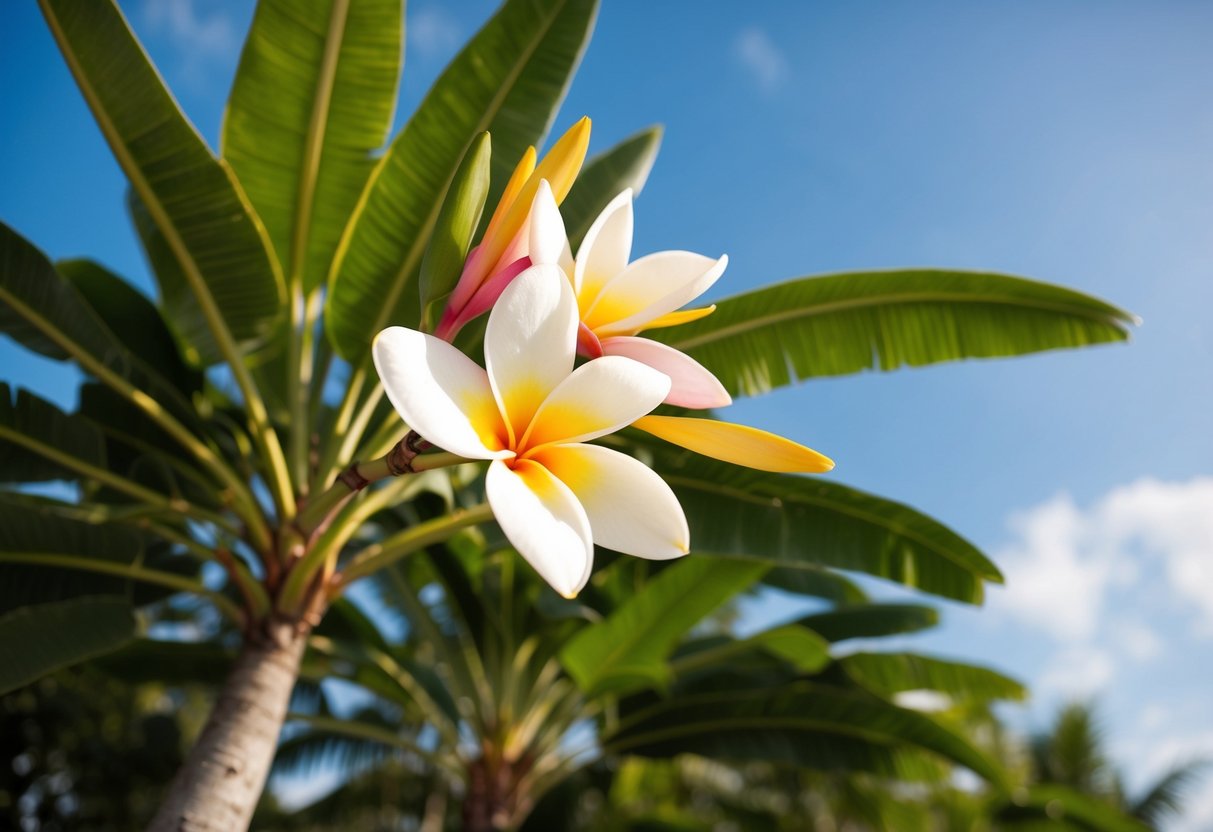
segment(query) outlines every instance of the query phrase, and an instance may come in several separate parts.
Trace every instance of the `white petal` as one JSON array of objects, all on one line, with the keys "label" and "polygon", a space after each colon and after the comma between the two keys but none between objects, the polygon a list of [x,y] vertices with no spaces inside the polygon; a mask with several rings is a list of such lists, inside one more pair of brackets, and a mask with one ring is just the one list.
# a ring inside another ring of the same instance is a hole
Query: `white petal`
[{"label": "white petal", "polygon": [[405,423],[428,441],[450,452],[470,458],[489,459],[513,455],[505,447],[505,428],[485,371],[452,345],[435,337],[401,327],[391,327],[380,332],[373,344],[373,360],[387,396]]},{"label": "white petal", "polygon": [[595,543],[628,554],[653,559],[671,559],[689,552],[689,530],[684,512],[671,489],[656,473],[634,458],[606,448],[582,444],[548,446],[532,457],[572,489],[587,514]]},{"label": "white petal", "polygon": [[568,275],[573,270],[573,262],[565,226],[556,201],[547,180],[541,180],[529,214],[528,227],[529,243],[527,253],[534,264],[559,265]]},{"label": "white petal", "polygon": [[625,356],[665,373],[671,380],[672,386],[665,402],[672,405],[695,409],[704,409],[728,406],[732,401],[730,395],[717,378],[693,358],[669,346],[646,338],[627,336],[616,336],[601,340],[601,346],[604,354]]},{"label": "white petal", "polygon": [[512,281],[502,294],[490,314],[485,336],[485,361],[493,392],[512,431],[512,438],[521,438],[540,404],[553,389],[569,375],[574,365],[578,320],[575,301],[568,279],[556,265],[542,265],[529,268]]},{"label": "white petal", "polygon": [[633,215],[632,191],[629,187],[613,199],[594,221],[587,232],[579,249],[574,274],[574,283],[581,308],[588,311],[604,286],[627,267],[632,245],[634,224]]},{"label": "white petal", "polygon": [[511,467],[499,460],[490,464],[486,479],[486,493],[498,523],[511,543],[548,583],[562,595],[571,598],[584,586],[590,574],[593,548],[590,525],[583,508],[571,490],[544,467],[528,460],[519,460]]},{"label": "white petal", "polygon": [[574,371],[541,405],[527,433],[518,447],[519,452],[545,444],[581,442],[616,431],[649,412],[664,400],[670,389],[670,379],[662,373],[630,359],[618,356],[605,356],[585,363]]},{"label": "white petal", "polygon": [[681,251],[666,251],[649,255],[632,263],[605,287],[594,305],[582,318],[601,337],[632,334],[649,321],[680,308],[702,294],[720,277],[727,265],[727,255],[715,260],[694,253]]}]

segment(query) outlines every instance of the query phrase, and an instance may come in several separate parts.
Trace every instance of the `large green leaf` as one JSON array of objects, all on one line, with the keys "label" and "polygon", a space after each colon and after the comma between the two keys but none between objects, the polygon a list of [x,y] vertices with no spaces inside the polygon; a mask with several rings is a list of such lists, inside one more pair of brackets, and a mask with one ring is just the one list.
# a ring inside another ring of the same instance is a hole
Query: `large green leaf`
[{"label": "large green leaf", "polygon": [[191,363],[212,363],[223,357],[233,339],[247,350],[261,344],[273,333],[284,311],[285,290],[282,276],[268,246],[265,233],[227,165],[216,159],[176,104],[112,0],[81,3],[70,0],[41,0],[42,10],[78,84],[116,158],[180,266],[182,281],[161,283],[162,302]]},{"label": "large green leaf", "polygon": [[594,220],[613,198],[627,188],[631,188],[635,195],[642,191],[660,147],[663,132],[661,126],[653,126],[639,132],[589,160],[577,178],[561,206],[561,210],[570,244],[575,252]]},{"label": "large green leaf", "polygon": [[967,358],[998,357],[1126,340],[1133,316],[1100,300],[1069,289],[998,274],[935,270],[903,270],[850,273],[797,279],[719,301],[715,314],[689,324],[652,332],[650,336],[684,351],[711,369],[733,394],[754,395],[809,377],[844,375],[870,369],[888,370]]},{"label": "large green leaf", "polygon": [[[57,360],[72,358],[91,375],[110,373],[144,391],[179,418],[190,420],[190,408],[178,389],[152,372],[144,359],[128,350],[124,344],[135,342],[122,340],[110,329],[79,288],[57,271],[46,256],[31,243],[0,221],[0,330],[29,349]],[[90,283],[88,292],[96,288]]]},{"label": "large green leaf", "polygon": [[856,638],[873,638],[914,632],[933,627],[938,624],[939,614],[933,607],[914,604],[868,603],[841,607],[801,618],[798,623],[811,629],[831,643]]},{"label": "large green leaf", "polygon": [[336,254],[326,307],[326,324],[329,338],[341,356],[355,363],[362,361],[375,334],[389,323],[416,327],[419,317],[419,293],[407,285],[414,280],[445,193],[467,148],[476,135],[488,129],[492,136],[492,187],[497,193],[527,146],[538,142],[551,122],[587,42],[597,5],[596,0],[509,0],[444,71],[374,171]]},{"label": "large green leaf", "polygon": [[878,694],[888,696],[907,690],[933,690],[947,694],[952,700],[973,701],[987,701],[1004,699],[1021,700],[1026,696],[1026,690],[1019,682],[987,668],[908,653],[858,653],[844,657],[840,662],[845,671],[863,687]]},{"label": "large green leaf", "polygon": [[939,523],[909,507],[818,478],[769,473],[743,468],[689,453],[671,452],[645,441],[646,448],[655,448],[654,467],[675,491],[688,517],[693,553],[752,559],[786,569],[832,567],[865,573],[918,588],[923,591],[971,603],[981,602],[984,581],[1002,582],[997,568],[973,545]]},{"label": "large green leaf", "polygon": [[689,671],[718,672],[724,666],[731,666],[735,657],[754,650],[760,650],[769,655],[785,661],[798,673],[814,673],[830,662],[828,642],[815,632],[798,624],[789,624],[765,630],[743,639],[712,636],[682,646],[673,664],[673,670],[681,677]]},{"label": "large green leaf", "polygon": [[53,671],[118,648],[135,637],[138,629],[137,621],[128,602],[124,599],[107,597],[94,598],[86,597],[61,602],[23,607],[0,617],[0,694],[25,685]]},{"label": "large green leaf", "polygon": [[73,285],[93,311],[131,355],[136,356],[161,377],[187,392],[200,389],[202,380],[201,374],[187,367],[179,353],[168,326],[156,306],[127,282],[96,262],[86,259],[73,259],[56,262],[55,269]]},{"label": "large green leaf", "polygon": [[156,602],[178,591],[202,586],[193,580],[200,568],[197,558],[177,552],[172,544],[148,536],[127,524],[106,522],[119,507],[66,503],[34,495],[11,492],[0,494],[0,613],[24,606],[87,596],[110,595],[123,598],[136,607]]},{"label": "large green leaf", "polygon": [[1039,829],[1053,829],[1065,824],[1069,828],[1094,832],[1146,832],[1150,827],[1120,812],[1116,807],[1065,786],[1046,784],[1015,791],[1012,801],[994,813],[998,829],[1016,830]]},{"label": "large green leaf", "polygon": [[619,692],[639,687],[664,685],[670,675],[666,660],[687,631],[728,599],[749,588],[767,569],[762,563],[702,558],[692,556],[668,567],[604,620],[581,630],[562,650],[560,656],[565,668],[586,693]]},{"label": "large green leaf", "polygon": [[383,145],[390,127],[402,57],[402,0],[321,0],[307,3],[294,0],[261,0],[257,8],[236,75],[223,126],[220,151],[231,164],[263,222],[288,278],[297,277],[307,292],[324,282],[341,234],[373,166],[372,153]]},{"label": "large green leaf", "polygon": [[603,736],[606,751],[652,757],[668,757],[687,753],[738,761],[759,761],[817,769],[872,772],[889,776],[916,778],[923,767],[915,764],[917,755],[924,750],[966,767],[995,784],[1003,783],[1003,772],[965,739],[923,715],[897,707],[860,691],[851,691],[808,682],[798,682],[790,685],[677,696],[620,713],[620,728]]},{"label": "large green leaf", "polygon": [[15,397],[6,383],[0,382],[0,482],[17,483],[79,478],[79,471],[38,452],[40,448],[46,447],[92,466],[104,469],[106,460],[103,436],[97,428],[78,416],[66,414],[50,403],[23,389],[17,389]]},{"label": "large green leaf", "polygon": [[[120,564],[133,564],[144,553],[144,541],[132,529],[113,524],[94,523],[64,515],[51,501],[14,494],[0,496],[0,553],[68,555],[99,559]],[[63,600],[79,596],[126,595],[129,583],[119,577],[43,565],[34,563],[0,563],[0,612],[6,612],[21,606]]]}]

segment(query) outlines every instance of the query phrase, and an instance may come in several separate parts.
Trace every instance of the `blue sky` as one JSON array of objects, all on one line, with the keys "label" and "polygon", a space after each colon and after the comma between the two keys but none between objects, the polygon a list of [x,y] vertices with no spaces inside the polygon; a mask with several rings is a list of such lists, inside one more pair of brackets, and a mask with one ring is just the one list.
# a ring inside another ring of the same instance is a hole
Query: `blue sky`
[{"label": "blue sky", "polygon": [[[1119,303],[1144,319],[1131,345],[819,381],[735,405],[729,417],[772,428],[830,454],[839,464],[832,478],[902,500],[940,518],[987,549],[1007,572],[1010,584],[978,612],[947,604],[941,632],[907,641],[910,646],[989,662],[1033,684],[1037,700],[1014,719],[1035,727],[1068,695],[1097,692],[1117,754],[1136,783],[1188,754],[1213,754],[1213,715],[1204,702],[1213,680],[1213,438],[1212,326],[1213,220],[1213,5],[1194,3],[1067,2],[662,3],[611,0],[556,129],[587,113],[594,119],[592,152],[656,121],[667,127],[662,154],[637,207],[636,253],[677,247],[731,257],[717,296],[808,273],[917,265],[988,269],[1063,283]],[[147,273],[122,209],[123,182],[33,5],[10,3],[0,16],[0,216],[54,256],[91,255],[150,290]],[[238,0],[127,0],[121,3],[187,112],[213,144],[252,4]],[[399,119],[406,117],[447,59],[493,10],[490,2],[439,3],[414,2]],[[69,373],[0,342],[0,375],[71,401]],[[1177,830],[1213,828],[1213,799],[1204,799]]]}]

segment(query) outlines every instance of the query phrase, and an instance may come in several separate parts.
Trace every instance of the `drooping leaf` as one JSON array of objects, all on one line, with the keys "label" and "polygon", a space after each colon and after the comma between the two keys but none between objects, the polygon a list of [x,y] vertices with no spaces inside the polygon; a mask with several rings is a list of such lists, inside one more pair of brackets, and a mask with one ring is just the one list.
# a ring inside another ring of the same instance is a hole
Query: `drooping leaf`
[{"label": "drooping leaf", "polygon": [[655,125],[626,138],[622,142],[590,159],[578,176],[561,207],[561,211],[572,250],[576,251],[593,221],[614,197],[627,188],[631,188],[636,196],[642,191],[660,147],[663,130],[661,126]]},{"label": "drooping leaf", "polygon": [[344,226],[358,199],[373,164],[372,153],[383,145],[390,127],[402,57],[402,4],[400,0],[325,0],[303,3],[292,0],[265,0],[259,3],[245,44],[226,113],[221,140],[221,155],[231,164],[262,221],[289,280],[294,275],[307,293],[324,282]]},{"label": "drooping leaf", "polygon": [[236,657],[236,652],[214,642],[193,642],[140,638],[97,660],[96,665],[108,673],[131,684],[153,682],[168,685],[218,685],[223,681]]},{"label": "drooping leaf", "polygon": [[[99,559],[121,564],[133,564],[144,552],[144,541],[132,529],[113,524],[102,524],[74,518],[59,511],[53,501],[16,494],[0,495],[0,553],[63,554]],[[64,600],[80,596],[127,595],[130,583],[119,577],[42,565],[35,563],[0,563],[0,612],[6,612],[22,606]]]},{"label": "drooping leaf", "polygon": [[118,648],[135,637],[138,631],[137,621],[129,604],[125,599],[110,597],[84,597],[65,601],[23,607],[0,616],[0,695],[27,684],[53,671]]},{"label": "drooping leaf", "polygon": [[62,479],[73,480],[80,477],[80,472],[38,451],[45,447],[98,468],[105,468],[106,460],[103,436],[97,428],[81,417],[64,413],[52,404],[23,389],[12,391],[6,383],[0,382],[0,482],[12,483],[37,482]]},{"label": "drooping leaf", "polygon": [[269,249],[265,233],[227,165],[216,159],[179,109],[112,0],[84,3],[67,0],[40,0],[41,8],[78,84],[118,162],[180,268],[181,282],[161,282],[161,298],[188,361],[207,365],[223,358],[223,341],[233,340],[246,351],[262,344],[271,336],[283,315],[285,292],[282,275]]},{"label": "drooping leaf", "polygon": [[58,261],[54,268],[72,284],[113,335],[121,342],[132,355],[137,356],[164,379],[186,392],[201,388],[202,375],[186,366],[179,353],[168,326],[154,304],[123,279],[94,261],[85,258]]},{"label": "drooping leaf", "polygon": [[856,653],[839,660],[846,673],[862,686],[875,693],[886,696],[909,690],[932,690],[947,694],[952,700],[963,701],[1022,700],[1026,695],[1026,690],[1019,682],[987,668],[909,653]]},{"label": "drooping leaf", "polygon": [[620,729],[603,737],[607,751],[651,757],[668,757],[688,753],[735,761],[759,761],[833,771],[862,771],[916,780],[925,771],[918,756],[925,751],[965,767],[999,786],[1005,780],[1002,770],[962,737],[921,714],[899,708],[868,694],[807,682],[782,686],[684,695],[639,704],[639,709],[620,712]]},{"label": "drooping leaf", "polygon": [[1066,786],[1043,784],[1016,791],[1011,802],[995,810],[994,816],[998,823],[998,828],[1018,831],[1029,829],[1055,829],[1063,826],[1088,832],[1144,832],[1151,828],[1120,812],[1116,807]]},{"label": "drooping leaf", "polygon": [[955,600],[977,603],[982,599],[984,581],[1002,582],[1000,572],[976,547],[941,524],[907,506],[819,478],[810,478],[745,469],[693,454],[672,451],[646,442],[645,449],[654,449],[654,467],[675,491],[686,513],[690,527],[693,553],[752,559],[787,569],[831,567],[865,573]]},{"label": "drooping leaf", "polygon": [[733,395],[755,395],[806,378],[849,374],[871,369],[889,370],[968,358],[998,357],[1126,340],[1133,316],[1098,299],[1065,288],[998,274],[935,270],[848,273],[797,279],[719,301],[715,314],[691,323],[647,334],[685,352],[712,370]]},{"label": "drooping leaf", "polygon": [[490,183],[491,146],[490,135],[486,132],[474,139],[449,187],[421,265],[419,287],[423,329],[429,331],[442,310],[434,308],[454,289],[471,245],[472,237],[480,221]]},{"label": "drooping leaf", "polygon": [[413,284],[446,191],[469,144],[479,132],[490,131],[493,144],[491,205],[527,146],[536,143],[548,129],[587,42],[597,5],[596,0],[509,0],[444,71],[374,171],[336,254],[326,307],[326,331],[338,354],[355,364],[362,361],[375,334],[389,323],[415,327],[419,319],[418,292]]},{"label": "drooping leaf", "polygon": [[814,568],[805,566],[801,568],[776,568],[769,571],[763,578],[763,583],[771,587],[799,594],[828,600],[840,604],[862,603],[868,600],[867,593],[858,585],[843,575],[834,570],[826,568]]},{"label": "drooping leaf", "polygon": [[725,601],[750,587],[767,569],[762,563],[703,558],[691,556],[667,568],[601,622],[586,627],[570,640],[559,654],[565,668],[586,693],[619,692],[646,686],[663,686],[670,675],[666,660],[686,632]]},{"label": "drooping leaf", "polygon": [[798,623],[813,630],[831,643],[854,638],[872,638],[913,632],[935,626],[939,620],[938,611],[931,607],[913,604],[868,603],[846,606],[800,618]]},{"label": "drooping leaf", "polygon": [[798,624],[789,624],[765,630],[743,639],[727,637],[708,637],[698,645],[694,642],[684,646],[673,663],[675,671],[681,676],[689,670],[716,670],[731,663],[739,655],[756,649],[785,661],[798,673],[812,673],[824,667],[830,660],[828,642],[815,632]]},{"label": "drooping leaf", "polygon": [[190,408],[178,389],[152,372],[142,358],[131,352],[106,324],[75,285],[63,277],[40,250],[0,221],[0,330],[29,349],[57,360],[72,358],[89,374],[109,372],[145,392],[180,419],[189,423]]}]

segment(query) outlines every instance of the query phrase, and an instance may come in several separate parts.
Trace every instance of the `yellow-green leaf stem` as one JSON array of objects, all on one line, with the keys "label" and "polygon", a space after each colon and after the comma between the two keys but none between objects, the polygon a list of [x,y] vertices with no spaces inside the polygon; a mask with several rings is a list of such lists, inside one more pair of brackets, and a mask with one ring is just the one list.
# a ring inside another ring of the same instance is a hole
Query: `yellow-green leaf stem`
[{"label": "yellow-green leaf stem", "polygon": [[389,537],[379,543],[373,544],[359,553],[341,573],[341,586],[347,586],[357,580],[383,568],[412,553],[428,546],[445,541],[460,530],[488,521],[493,516],[491,507],[486,503],[467,509],[457,509],[444,516],[424,522]]}]

